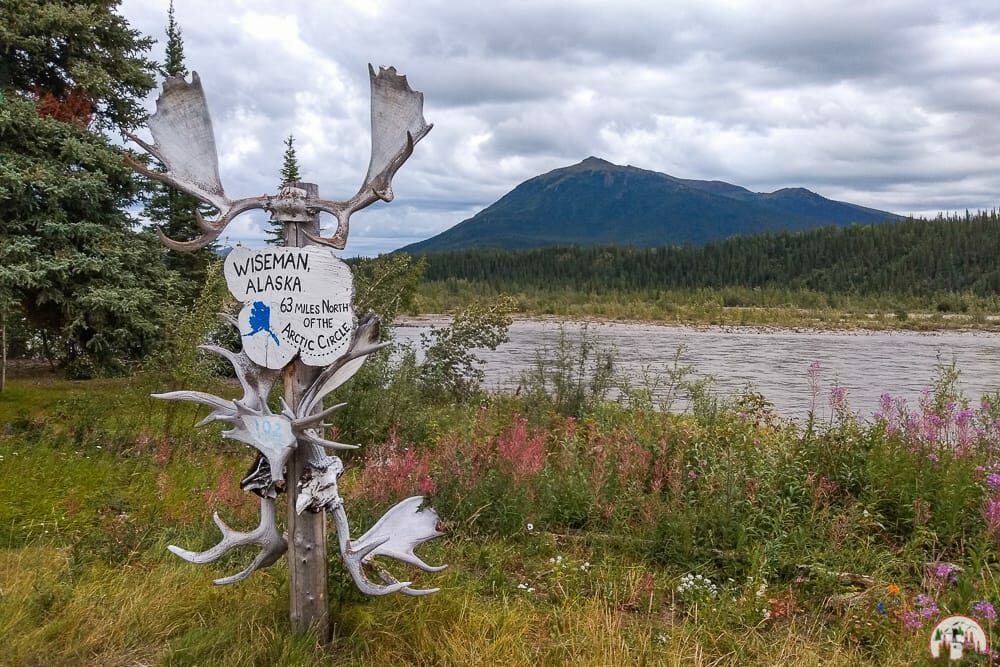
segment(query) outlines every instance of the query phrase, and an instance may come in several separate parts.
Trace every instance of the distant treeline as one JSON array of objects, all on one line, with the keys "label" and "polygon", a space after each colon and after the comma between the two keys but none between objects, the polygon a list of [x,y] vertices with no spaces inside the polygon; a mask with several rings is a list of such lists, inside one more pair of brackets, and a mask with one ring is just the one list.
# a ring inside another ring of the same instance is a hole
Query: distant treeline
[{"label": "distant treeline", "polygon": [[474,250],[426,254],[428,281],[462,280],[486,283],[502,291],[544,288],[570,288],[589,291],[725,287],[729,286],[802,288],[828,293],[851,294],[893,293],[919,295],[943,292],[970,292],[982,296],[1000,293],[1000,217],[996,210],[930,220],[914,219],[891,223],[824,228],[806,232],[775,233],[733,238],[700,246],[645,248],[619,247],[550,247],[526,250]]}]

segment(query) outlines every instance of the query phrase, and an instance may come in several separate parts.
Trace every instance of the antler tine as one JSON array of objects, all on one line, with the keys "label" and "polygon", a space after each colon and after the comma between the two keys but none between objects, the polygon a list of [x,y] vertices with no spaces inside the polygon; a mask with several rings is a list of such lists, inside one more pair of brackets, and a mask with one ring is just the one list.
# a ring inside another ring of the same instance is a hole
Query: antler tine
[{"label": "antler tine", "polygon": [[261,519],[257,529],[247,533],[231,530],[221,519],[217,512],[212,516],[223,536],[221,541],[213,547],[203,552],[192,552],[173,545],[168,545],[168,550],[187,561],[198,564],[202,564],[214,561],[233,548],[253,544],[261,545],[261,550],[251,564],[244,570],[232,576],[214,580],[216,585],[222,585],[241,581],[258,569],[271,565],[287,550],[287,542],[277,529],[275,500],[268,498],[261,498]]},{"label": "antler tine", "polygon": [[[403,594],[416,597],[429,595],[438,592],[440,588],[417,589],[409,587],[404,587],[397,591]],[[376,572],[383,581],[389,585],[399,583],[397,579],[384,569],[380,567],[376,567]]]},{"label": "antler tine", "polygon": [[305,440],[311,444],[330,449],[339,450],[355,450],[361,446],[342,443],[325,439],[316,435],[312,429],[302,431],[300,436]]},{"label": "antler tine", "polygon": [[125,132],[126,136],[131,140],[137,143],[145,150],[162,162],[167,167],[168,171],[164,172],[155,171],[137,161],[128,154],[123,152],[123,159],[132,169],[151,179],[159,181],[173,188],[186,193],[222,211],[228,209],[233,203],[224,196],[214,195],[192,183],[178,179],[171,174],[168,166],[155,147],[143,141],[133,134]]},{"label": "antler tine", "polygon": [[[307,237],[314,242],[340,249],[345,248],[349,229],[350,217],[354,213],[378,201],[391,202],[394,196],[391,186],[391,179],[413,152],[415,141],[411,132],[406,131],[406,142],[403,147],[389,162],[383,170],[363,184],[362,189],[351,199],[346,202],[339,202],[328,200],[317,200],[310,205],[315,209],[333,214],[338,219],[338,225],[334,234],[330,237],[306,233]],[[434,126],[429,125],[423,135]]]},{"label": "antler tine", "polygon": [[[258,366],[251,361],[244,350],[237,353],[217,345],[199,345],[200,349],[219,355],[229,361],[244,392],[244,396],[241,400],[244,404],[262,410],[261,406],[266,405],[268,395],[274,383],[280,375],[281,371],[268,369]],[[238,329],[238,323],[227,315],[223,315]]]},{"label": "antler tine", "polygon": [[321,372],[303,395],[299,404],[301,415],[309,415],[324,397],[336,389],[349,379],[359,370],[367,356],[391,343],[387,342],[380,343],[380,322],[376,315],[369,313],[360,321],[348,351],[335,362]]},{"label": "antler tine", "polygon": [[226,411],[234,413],[233,402],[205,392],[193,391],[173,391],[175,392],[158,393],[150,394],[151,397],[163,400],[186,400],[198,403],[212,407],[217,411]]},{"label": "antler tine", "polygon": [[220,210],[226,211],[219,218],[213,221],[206,221],[199,212],[195,210],[195,221],[197,225],[204,233],[192,241],[178,241],[167,236],[160,228],[156,230],[161,243],[171,249],[183,252],[193,251],[203,247],[215,241],[230,222],[238,215],[248,210],[265,207],[270,199],[265,196],[240,199],[235,202],[230,202],[228,207]]},{"label": "antler tine", "polygon": [[340,403],[315,414],[293,420],[292,425],[293,430],[300,431],[307,428],[313,427],[321,423],[327,417],[331,414],[345,407],[347,403]]}]

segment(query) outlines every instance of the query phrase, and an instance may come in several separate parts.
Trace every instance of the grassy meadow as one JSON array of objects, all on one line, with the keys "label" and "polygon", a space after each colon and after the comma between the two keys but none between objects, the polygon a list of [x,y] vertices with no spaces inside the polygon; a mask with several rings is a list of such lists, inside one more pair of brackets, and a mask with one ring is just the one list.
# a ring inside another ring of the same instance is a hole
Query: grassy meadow
[{"label": "grassy meadow", "polygon": [[[907,406],[887,395],[879,415],[855,416],[843,391],[815,377],[816,412],[794,421],[778,417],[763,395],[718,397],[706,386],[668,378],[693,397],[692,411],[682,415],[658,409],[638,387],[614,403],[604,398],[614,379],[613,364],[581,346],[571,364],[552,360],[548,375],[527,378],[522,396],[467,395],[464,400],[434,398],[418,390],[404,361],[373,360],[371,377],[357,376],[343,398],[356,406],[377,402],[377,410],[346,412],[365,447],[348,455],[341,489],[355,531],[364,530],[395,501],[423,492],[440,514],[446,536],[419,549],[426,561],[451,565],[443,574],[395,571],[442,591],[424,598],[363,598],[343,571],[331,532],[330,592],[335,638],[329,645],[287,631],[288,581],[283,561],[239,584],[216,588],[210,580],[243,569],[255,552],[242,548],[207,566],[189,565],[166,551],[168,543],[201,550],[218,541],[212,510],[239,530],[257,524],[257,504],[237,486],[252,457],[246,446],[219,438],[217,426],[194,430],[198,408],[148,399],[153,377],[69,382],[38,371],[14,379],[0,398],[0,483],[8,496],[0,506],[0,626],[4,665],[811,665],[928,664],[927,635],[936,620],[951,612],[977,616],[996,641],[1000,524],[1000,411],[987,399],[967,403],[953,393],[954,370],[942,369],[919,405]],[[239,387],[211,378],[198,388],[236,395]],[[990,664],[988,656],[976,656],[962,664]],[[371,381],[388,368],[392,382]]]}]

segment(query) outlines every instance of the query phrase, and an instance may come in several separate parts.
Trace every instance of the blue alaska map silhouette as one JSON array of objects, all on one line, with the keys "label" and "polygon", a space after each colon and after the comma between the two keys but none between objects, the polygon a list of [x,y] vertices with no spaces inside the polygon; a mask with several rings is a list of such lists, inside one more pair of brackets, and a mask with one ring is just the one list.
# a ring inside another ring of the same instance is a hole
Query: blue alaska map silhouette
[{"label": "blue alaska map silhouette", "polygon": [[258,301],[254,301],[252,307],[249,317],[249,323],[251,330],[242,336],[252,336],[258,333],[265,332],[269,334],[276,344],[280,346],[280,342],[278,338],[271,328],[270,318],[271,308],[265,303]]}]

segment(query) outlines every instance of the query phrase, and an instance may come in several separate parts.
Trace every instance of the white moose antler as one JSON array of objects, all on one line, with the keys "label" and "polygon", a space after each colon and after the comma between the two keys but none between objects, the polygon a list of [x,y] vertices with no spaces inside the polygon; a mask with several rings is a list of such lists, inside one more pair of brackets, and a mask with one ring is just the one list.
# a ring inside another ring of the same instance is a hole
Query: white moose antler
[{"label": "white moose antler", "polygon": [[167,171],[163,172],[152,170],[124,153],[124,159],[132,168],[149,178],[160,181],[218,209],[220,215],[216,220],[207,221],[195,210],[195,220],[203,235],[191,241],[177,241],[166,236],[161,230],[157,229],[161,242],[169,248],[180,251],[193,251],[215,240],[232,219],[248,210],[267,207],[271,199],[265,196],[246,198],[232,201],[226,196],[219,176],[217,152],[212,124],[203,89],[197,72],[192,72],[192,80],[189,84],[183,77],[168,77],[163,84],[163,89],[156,103],[157,110],[148,120],[148,126],[154,140],[154,144],[149,144],[133,134],[126,132],[127,136],[160,162]]},{"label": "white moose antler", "polygon": [[167,77],[156,103],[157,109],[147,122],[154,141],[151,145],[130,132],[125,135],[162,163],[166,172],[153,170],[124,154],[125,161],[139,173],[189,194],[220,211],[217,219],[208,222],[195,210],[195,220],[203,234],[192,241],[176,241],[157,229],[161,242],[169,248],[180,251],[193,251],[214,241],[235,217],[248,210],[261,208],[273,211],[292,205],[291,212],[314,214],[322,210],[332,214],[339,220],[334,236],[326,237],[305,233],[315,243],[342,249],[346,246],[350,215],[380,200],[388,202],[394,198],[391,186],[393,176],[411,155],[414,147],[432,128],[423,117],[423,94],[410,88],[405,76],[397,74],[395,68],[380,68],[377,75],[370,63],[372,150],[367,174],[359,191],[347,201],[310,199],[295,203],[285,197],[258,196],[231,201],[225,194],[218,171],[218,158],[211,119],[199,75],[193,71],[190,84],[182,77]]},{"label": "white moose antler", "polygon": [[337,229],[331,237],[307,235],[313,242],[341,249],[345,247],[349,230],[350,215],[378,201],[393,201],[391,179],[412,153],[415,146],[434,126],[427,124],[423,116],[423,94],[410,88],[405,75],[398,75],[393,67],[380,67],[377,75],[370,63],[372,148],[369,166],[364,181],[357,193],[348,201],[339,201],[320,199],[310,201],[311,208],[333,214],[338,220]]},{"label": "white moose antler", "polygon": [[383,595],[398,592],[413,596],[421,596],[436,592],[440,589],[415,589],[410,586],[411,582],[400,582],[382,568],[376,568],[379,576],[387,585],[381,585],[371,582],[364,573],[364,566],[370,564],[375,556],[385,556],[407,563],[427,572],[440,572],[448,566],[430,566],[414,554],[414,549],[425,541],[444,535],[437,530],[438,514],[431,508],[419,509],[424,499],[418,495],[403,500],[385,513],[374,526],[357,540],[353,542],[349,536],[350,531],[346,513],[341,503],[330,509],[336,524],[340,549],[344,563],[359,589],[369,595]]},{"label": "white moose antler", "polygon": [[168,550],[187,561],[198,564],[202,564],[214,561],[231,549],[251,544],[259,544],[262,549],[248,567],[235,575],[214,580],[215,585],[223,585],[241,581],[258,569],[272,565],[287,549],[287,542],[277,529],[275,499],[261,497],[261,521],[256,529],[248,533],[231,530],[215,512],[212,518],[224,536],[217,545],[203,552],[192,552],[173,545],[168,545]]}]

